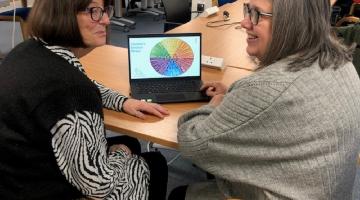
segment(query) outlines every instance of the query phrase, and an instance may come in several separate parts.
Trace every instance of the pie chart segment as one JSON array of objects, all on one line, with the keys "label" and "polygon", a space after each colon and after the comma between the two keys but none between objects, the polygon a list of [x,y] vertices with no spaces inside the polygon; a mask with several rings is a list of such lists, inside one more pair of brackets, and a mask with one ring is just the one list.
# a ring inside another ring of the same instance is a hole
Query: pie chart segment
[{"label": "pie chart segment", "polygon": [[174,38],[169,38],[161,41],[154,46],[151,51],[150,56],[150,60],[151,64],[155,71],[162,75],[167,76],[178,76],[184,73],[190,68],[192,64],[194,59],[194,55],[192,50],[189,44],[184,41],[180,39]]}]

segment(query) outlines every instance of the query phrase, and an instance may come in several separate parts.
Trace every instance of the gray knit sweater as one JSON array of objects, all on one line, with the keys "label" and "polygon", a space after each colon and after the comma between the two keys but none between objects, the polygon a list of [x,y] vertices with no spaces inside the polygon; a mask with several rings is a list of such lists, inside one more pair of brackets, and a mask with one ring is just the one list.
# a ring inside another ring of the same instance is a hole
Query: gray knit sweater
[{"label": "gray knit sweater", "polygon": [[178,138],[182,154],[193,161],[196,165],[215,175],[216,182],[201,183],[190,186],[187,191],[187,199],[223,199],[229,197],[237,197],[243,199],[261,199],[344,200],[351,199],[352,187],[354,182],[357,156],[360,145],[360,82],[353,65],[348,63],[336,70],[331,69],[321,70],[317,63],[298,72],[290,72],[286,70],[288,66],[286,61],[280,61],[236,82],[231,86],[222,103],[216,108],[207,105],[187,113],[180,118],[178,125]]}]

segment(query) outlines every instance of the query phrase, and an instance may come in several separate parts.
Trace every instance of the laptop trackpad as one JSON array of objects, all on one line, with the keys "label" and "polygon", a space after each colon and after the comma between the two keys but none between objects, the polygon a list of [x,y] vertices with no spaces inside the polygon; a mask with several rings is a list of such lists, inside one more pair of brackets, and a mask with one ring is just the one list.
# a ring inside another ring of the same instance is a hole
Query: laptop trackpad
[{"label": "laptop trackpad", "polygon": [[180,93],[178,94],[170,94],[172,95],[166,94],[156,94],[156,101],[159,102],[175,102],[180,101],[185,99],[185,95]]}]

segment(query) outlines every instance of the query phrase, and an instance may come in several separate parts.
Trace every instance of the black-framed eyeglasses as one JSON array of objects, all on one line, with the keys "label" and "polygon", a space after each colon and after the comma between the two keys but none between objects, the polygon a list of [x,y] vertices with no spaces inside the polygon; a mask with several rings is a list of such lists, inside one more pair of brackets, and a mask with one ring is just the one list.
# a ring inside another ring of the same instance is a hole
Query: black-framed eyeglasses
[{"label": "black-framed eyeglasses", "polygon": [[99,22],[102,18],[105,12],[107,14],[110,19],[112,17],[114,13],[114,9],[113,6],[108,6],[103,9],[100,7],[90,7],[85,9],[85,13],[86,12],[90,13],[91,19],[94,21]]},{"label": "black-framed eyeglasses", "polygon": [[267,13],[258,11],[256,8],[251,8],[249,4],[248,3],[244,3],[243,9],[244,14],[244,18],[247,17],[249,17],[253,25],[257,25],[259,20],[260,16],[264,16],[271,17],[273,16],[272,13]]}]

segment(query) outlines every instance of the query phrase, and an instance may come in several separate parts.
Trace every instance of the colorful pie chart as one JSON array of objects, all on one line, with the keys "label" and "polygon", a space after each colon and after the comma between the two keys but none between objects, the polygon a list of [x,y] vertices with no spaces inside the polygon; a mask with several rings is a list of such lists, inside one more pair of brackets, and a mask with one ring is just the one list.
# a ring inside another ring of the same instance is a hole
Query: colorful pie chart
[{"label": "colorful pie chart", "polygon": [[162,75],[167,76],[178,76],[184,73],[190,68],[192,64],[194,59],[194,55],[192,50],[190,46],[184,41],[180,39],[174,38],[169,38],[161,41],[154,46],[151,51],[150,56],[150,60],[151,64],[155,71]]}]

